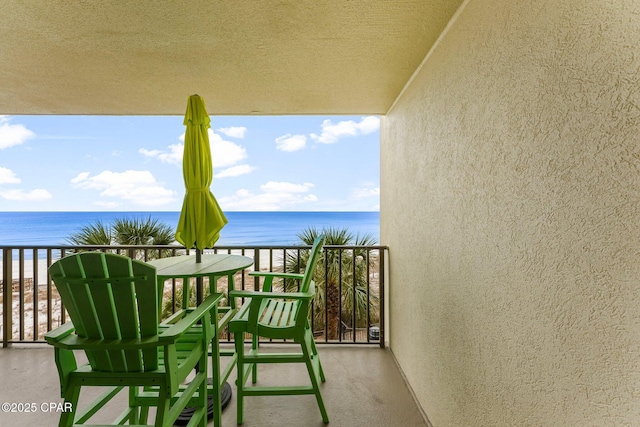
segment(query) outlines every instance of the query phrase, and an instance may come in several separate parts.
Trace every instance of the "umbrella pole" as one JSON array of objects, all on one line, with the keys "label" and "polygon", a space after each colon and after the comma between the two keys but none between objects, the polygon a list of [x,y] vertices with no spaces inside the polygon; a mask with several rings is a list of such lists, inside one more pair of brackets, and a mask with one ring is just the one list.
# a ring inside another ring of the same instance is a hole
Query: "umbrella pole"
[{"label": "umbrella pole", "polygon": [[[201,277],[197,277],[196,280],[196,297],[197,305],[201,304],[203,300],[203,278]],[[202,257],[202,252],[200,249],[196,248],[196,263],[200,263],[202,262],[201,255]]]}]

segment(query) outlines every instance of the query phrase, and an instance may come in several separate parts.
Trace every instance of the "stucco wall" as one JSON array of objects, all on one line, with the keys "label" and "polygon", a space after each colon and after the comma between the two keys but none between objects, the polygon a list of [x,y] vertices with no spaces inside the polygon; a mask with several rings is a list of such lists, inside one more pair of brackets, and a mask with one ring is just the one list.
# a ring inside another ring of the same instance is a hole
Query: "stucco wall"
[{"label": "stucco wall", "polygon": [[391,348],[434,427],[457,426],[601,426],[640,425],[640,5],[637,1],[552,0],[528,1],[469,0],[382,123],[381,223],[382,243],[390,246],[391,281],[389,289]]}]

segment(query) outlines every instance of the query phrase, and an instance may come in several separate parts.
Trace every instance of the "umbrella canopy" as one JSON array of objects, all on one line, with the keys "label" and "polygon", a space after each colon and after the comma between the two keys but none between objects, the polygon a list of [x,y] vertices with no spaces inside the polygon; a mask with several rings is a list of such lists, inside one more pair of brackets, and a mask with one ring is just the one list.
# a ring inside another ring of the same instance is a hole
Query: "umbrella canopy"
[{"label": "umbrella canopy", "polygon": [[213,177],[213,169],[208,132],[210,125],[210,120],[206,110],[203,98],[197,95],[189,96],[184,122],[186,129],[184,142],[183,171],[186,192],[181,213],[176,231],[176,239],[186,247],[191,248],[195,247],[200,250],[211,248],[218,239],[220,231],[228,221],[210,190]]}]

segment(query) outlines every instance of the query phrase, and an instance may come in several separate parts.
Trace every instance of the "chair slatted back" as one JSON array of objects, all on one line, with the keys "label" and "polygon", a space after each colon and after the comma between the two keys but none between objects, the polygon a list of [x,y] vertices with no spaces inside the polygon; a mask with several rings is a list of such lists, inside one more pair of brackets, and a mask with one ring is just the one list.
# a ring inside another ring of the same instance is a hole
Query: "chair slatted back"
[{"label": "chair slatted back", "polygon": [[301,283],[300,292],[308,292],[314,276],[316,267],[318,260],[319,255],[322,249],[324,237],[323,235],[319,235],[314,241],[309,258],[307,262],[305,271],[304,276]]},{"label": "chair slatted back", "polygon": [[[155,267],[120,255],[97,252],[84,252],[65,257],[52,264],[49,271],[79,337],[106,340],[137,339],[153,337],[158,334],[158,297]],[[155,370],[158,366],[158,352],[156,348],[139,350],[132,349],[101,351],[87,350],[86,354],[93,370],[110,372],[138,372]]]},{"label": "chair slatted back", "polygon": [[[263,299],[261,303],[250,311],[248,330],[259,335],[274,338],[301,338],[308,323],[308,315],[312,299],[306,300],[283,301],[278,299]],[[319,255],[322,249],[323,237],[322,235],[315,239],[307,262],[305,271],[298,292],[315,294],[315,285],[313,279]],[[286,299],[286,293],[283,293],[283,299]]]}]

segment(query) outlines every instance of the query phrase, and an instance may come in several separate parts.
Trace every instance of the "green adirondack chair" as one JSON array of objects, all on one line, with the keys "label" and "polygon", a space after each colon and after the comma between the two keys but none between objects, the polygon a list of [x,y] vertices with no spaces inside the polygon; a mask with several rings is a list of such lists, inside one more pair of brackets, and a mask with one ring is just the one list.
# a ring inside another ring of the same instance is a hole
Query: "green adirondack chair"
[{"label": "green adirondack chair", "polygon": [[[312,279],[319,254],[322,248],[322,235],[314,241],[304,274],[261,272],[250,273],[251,275],[265,278],[261,292],[249,291],[231,291],[230,298],[246,298],[245,302],[229,324],[229,329],[234,335],[237,358],[237,424],[243,424],[244,396],[265,396],[314,394],[324,422],[328,424],[329,420],[323,401],[319,385],[325,378],[308,319],[311,302],[315,294],[315,285]],[[248,377],[252,373],[252,384],[257,383],[257,367],[258,363],[305,363],[312,384],[308,386],[265,386],[247,385]],[[301,345],[301,353],[259,353],[258,337],[292,340]],[[272,292],[272,283],[274,278],[295,279],[300,281],[299,292]],[[252,338],[251,350],[245,354],[244,339],[247,332]]]},{"label": "green adirondack chair", "polygon": [[[208,361],[207,349],[215,332],[212,326],[217,314],[217,303],[222,294],[212,294],[195,310],[187,312],[171,326],[159,331],[158,318],[158,294],[155,267],[123,256],[98,252],[85,252],[61,258],[50,267],[49,271],[71,320],[45,335],[46,341],[53,346],[61,385],[61,394],[71,411],[61,413],[59,426],[83,425],[124,388],[128,393],[128,406],[113,424],[147,425],[150,407],[156,407],[155,426],[171,426],[185,406],[197,407],[190,425],[206,426],[207,372]],[[105,392],[80,412],[77,407],[81,387],[100,386],[106,388]],[[83,350],[89,363],[77,366],[74,350]],[[195,376],[188,385],[180,385],[198,366]],[[199,323],[199,328],[191,328]]]}]

